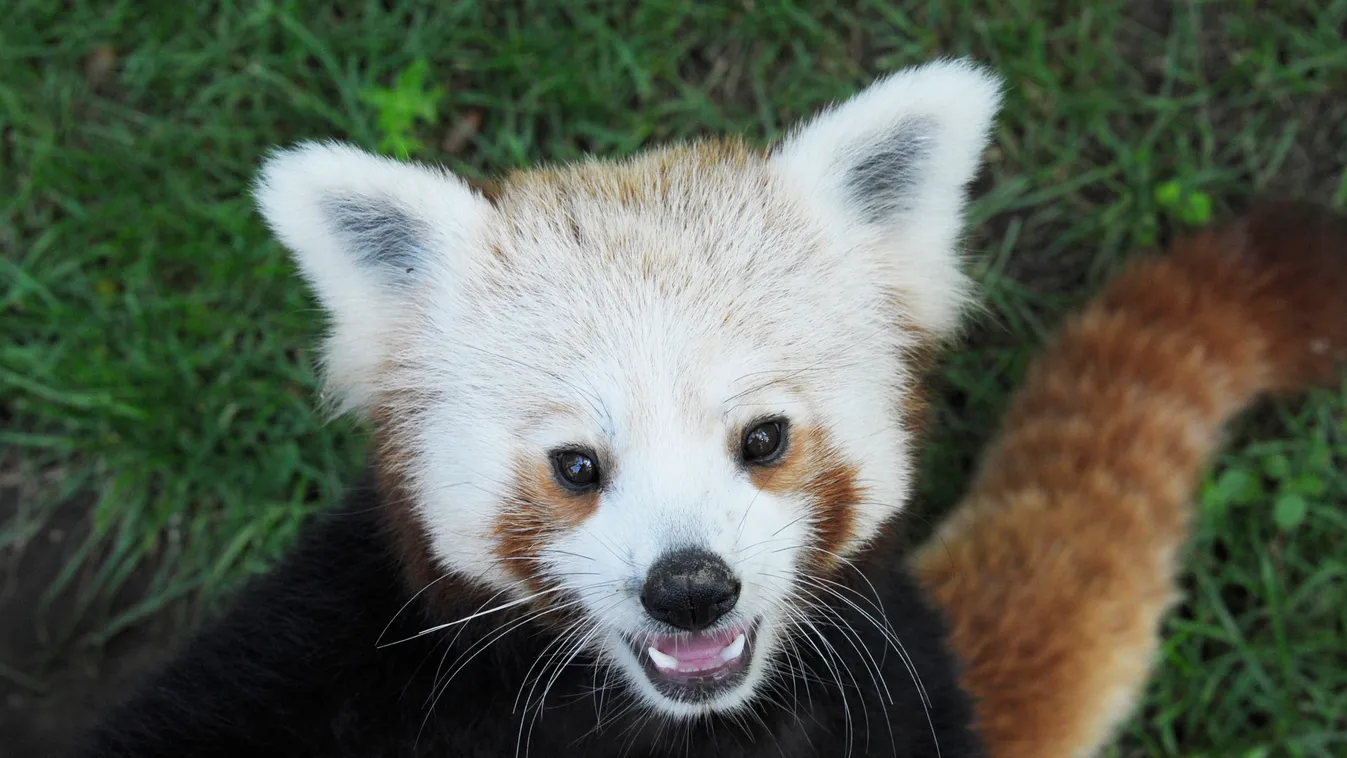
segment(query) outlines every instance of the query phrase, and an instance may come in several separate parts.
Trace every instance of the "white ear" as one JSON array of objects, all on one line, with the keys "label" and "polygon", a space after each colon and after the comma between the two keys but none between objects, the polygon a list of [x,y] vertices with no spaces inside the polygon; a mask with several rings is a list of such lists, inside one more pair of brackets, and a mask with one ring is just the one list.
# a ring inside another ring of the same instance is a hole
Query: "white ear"
[{"label": "white ear", "polygon": [[953,332],[970,297],[971,285],[962,269],[956,247],[962,228],[967,184],[974,178],[1002,97],[998,78],[966,60],[941,60],[887,76],[841,104],[824,111],[789,135],[774,152],[774,162],[845,246],[876,251],[891,285],[900,291],[917,326],[938,337]]},{"label": "white ear", "polygon": [[390,335],[409,288],[452,265],[455,254],[464,252],[490,205],[460,179],[443,170],[392,160],[336,143],[307,143],[271,154],[264,163],[254,189],[255,198],[270,229],[289,250],[330,318],[331,328],[323,356],[327,384],[338,413],[364,405],[375,385],[376,373],[390,343]]}]

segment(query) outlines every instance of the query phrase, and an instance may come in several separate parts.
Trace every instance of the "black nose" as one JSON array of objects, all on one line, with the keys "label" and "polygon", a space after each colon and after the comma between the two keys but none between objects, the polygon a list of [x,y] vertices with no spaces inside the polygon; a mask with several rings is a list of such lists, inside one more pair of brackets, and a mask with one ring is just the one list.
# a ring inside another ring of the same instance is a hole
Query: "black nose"
[{"label": "black nose", "polygon": [[684,549],[662,555],[651,568],[642,589],[641,600],[650,616],[680,629],[694,631],[705,629],[734,608],[740,594],[740,584],[724,561],[710,552],[700,549]]}]

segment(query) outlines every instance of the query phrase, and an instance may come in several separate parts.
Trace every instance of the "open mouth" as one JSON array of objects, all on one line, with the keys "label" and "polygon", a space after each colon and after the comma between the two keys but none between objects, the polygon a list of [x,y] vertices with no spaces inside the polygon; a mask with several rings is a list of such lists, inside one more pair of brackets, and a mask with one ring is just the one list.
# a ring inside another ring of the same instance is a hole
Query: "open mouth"
[{"label": "open mouth", "polygon": [[645,637],[638,643],[632,642],[633,652],[641,662],[644,672],[660,693],[674,700],[693,701],[707,700],[736,687],[742,682],[753,654],[756,624],[730,626],[710,631],[679,635],[660,635]]}]

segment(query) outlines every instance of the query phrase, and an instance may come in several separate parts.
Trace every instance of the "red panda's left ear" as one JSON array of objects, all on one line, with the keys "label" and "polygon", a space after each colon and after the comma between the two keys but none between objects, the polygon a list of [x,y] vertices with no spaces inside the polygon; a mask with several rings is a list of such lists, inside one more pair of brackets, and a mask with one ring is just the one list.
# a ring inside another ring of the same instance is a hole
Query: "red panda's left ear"
[{"label": "red panda's left ear", "polygon": [[1001,99],[1001,83],[993,74],[965,60],[941,60],[889,75],[847,100],[818,114],[791,133],[772,153],[786,184],[797,188],[800,199],[812,207],[832,238],[849,251],[868,251],[888,277],[886,284],[899,292],[915,325],[938,338],[955,331],[972,292],[959,258],[957,244],[962,228],[967,185],[976,175]]}]

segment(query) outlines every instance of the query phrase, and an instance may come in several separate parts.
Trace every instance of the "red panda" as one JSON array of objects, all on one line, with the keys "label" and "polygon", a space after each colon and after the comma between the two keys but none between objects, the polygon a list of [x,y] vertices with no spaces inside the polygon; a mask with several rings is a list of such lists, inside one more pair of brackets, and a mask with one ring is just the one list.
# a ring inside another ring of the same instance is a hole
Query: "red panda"
[{"label": "red panda", "polygon": [[958,251],[967,194],[1002,98],[997,77],[965,61],[940,61],[891,75],[808,120],[765,151],[731,137],[655,148],[633,156],[515,172],[484,193],[442,169],[373,156],[346,145],[311,143],[276,152],[264,163],[255,193],[262,214],[329,316],[323,378],[332,409],[360,414],[374,427],[373,473],[344,504],[312,525],[294,552],[91,736],[87,755],[682,755],[977,756],[980,750],[939,615],[923,598],[891,540],[911,489],[916,390],[922,355],[955,333],[972,293]]},{"label": "red panda", "polygon": [[966,666],[959,681],[975,699],[976,725],[991,758],[1068,758],[1096,754],[1132,709],[1158,650],[1161,620],[1177,598],[1176,575],[1191,516],[1189,499],[1227,421],[1264,393],[1286,393],[1333,382],[1347,350],[1347,219],[1308,203],[1269,203],[1224,226],[1182,238],[1167,256],[1136,261],[1065,325],[1030,370],[962,503],[912,559],[916,575],[951,624],[951,645]]}]

